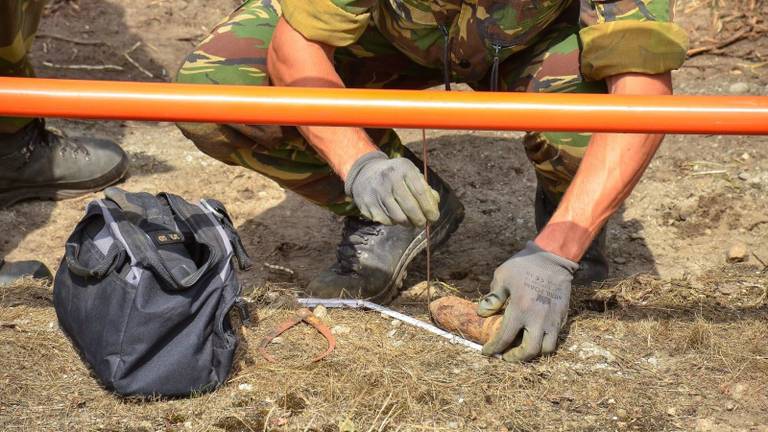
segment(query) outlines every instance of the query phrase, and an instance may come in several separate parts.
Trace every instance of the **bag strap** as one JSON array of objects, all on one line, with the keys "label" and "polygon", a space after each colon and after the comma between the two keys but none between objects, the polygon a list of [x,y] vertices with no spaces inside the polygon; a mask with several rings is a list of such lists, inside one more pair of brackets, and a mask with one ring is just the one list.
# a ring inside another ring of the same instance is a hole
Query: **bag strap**
[{"label": "bag strap", "polygon": [[[163,210],[161,205],[153,195],[141,193],[134,196],[116,188],[112,188],[107,195],[110,199],[100,201],[105,210],[109,212],[114,222],[114,229],[118,231],[134,263],[140,267],[148,269],[170,289],[178,291],[185,290],[193,286],[210,267],[211,263],[215,257],[211,256],[207,262],[193,273],[181,279],[177,277],[169,270],[169,266],[158,252],[155,245],[144,230],[137,226],[151,219],[155,223],[168,227],[173,215],[168,211]],[[131,210],[124,212],[121,205],[125,205]],[[174,221],[172,228],[176,229]],[[204,245],[210,248],[209,243]],[[210,255],[215,255],[212,250]]]},{"label": "bag strap", "polygon": [[89,225],[94,218],[101,218],[104,222],[104,229],[109,230],[108,223],[101,212],[98,206],[91,203],[88,207],[86,215],[78,224],[68,239],[65,245],[65,259],[68,269],[73,273],[81,277],[102,279],[111,269],[123,262],[125,258],[125,251],[120,243],[112,239],[106,251],[101,250],[105,257],[97,262],[94,266],[85,266],[80,260],[80,252],[83,242],[82,238],[85,227]]},{"label": "bag strap", "polygon": [[79,257],[79,245],[75,243],[67,243],[65,249],[65,257],[68,269],[73,273],[81,277],[101,279],[119,263],[123,261],[125,257],[125,251],[119,247],[117,243],[113,243],[110,247],[105,257],[98,265],[91,267],[87,267],[81,264]]},{"label": "bag strap", "polygon": [[243,244],[241,237],[235,228],[232,220],[224,205],[218,200],[206,198],[200,201],[201,207],[221,224],[225,232],[224,240],[229,242],[233,250],[238,262],[240,270],[248,270],[253,267],[252,261]]}]

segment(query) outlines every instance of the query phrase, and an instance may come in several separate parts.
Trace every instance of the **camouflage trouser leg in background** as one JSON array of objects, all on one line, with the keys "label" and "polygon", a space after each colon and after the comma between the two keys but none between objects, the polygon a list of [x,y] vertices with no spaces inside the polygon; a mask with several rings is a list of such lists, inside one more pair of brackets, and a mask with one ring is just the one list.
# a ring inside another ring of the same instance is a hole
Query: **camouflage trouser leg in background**
[{"label": "camouflage trouser leg in background", "polygon": [[[202,151],[226,163],[244,166],[271,178],[283,186],[341,215],[356,214],[355,206],[345,197],[341,181],[294,127],[244,125],[180,124],[180,128]],[[276,0],[250,0],[214,28],[212,32],[188,57],[178,73],[177,82],[186,83],[253,85],[270,85],[266,64],[267,49],[281,12]],[[501,67],[502,89],[508,91],[554,92],[605,92],[604,83],[582,83],[579,71],[579,49],[577,41],[578,26],[556,25],[547,33],[538,44],[507,60]],[[347,87],[417,89],[442,84],[442,71],[418,66],[397,50],[374,29],[368,29],[356,44],[336,51],[335,65]],[[574,175],[589,139],[586,134],[546,133],[527,135],[525,140],[527,154],[534,164],[539,179],[548,191],[559,196],[567,187]],[[401,155],[407,151],[392,130],[368,130],[371,136],[389,156]],[[485,83],[470,83],[475,88],[481,90],[487,87]]]},{"label": "camouflage trouser leg in background", "polygon": [[[0,5],[0,76],[30,77],[34,75],[32,68],[27,59],[27,54],[32,45],[43,10],[47,0],[1,0]],[[8,134],[16,132],[33,120],[31,119],[23,118],[8,118],[0,117],[0,134]]]},{"label": "camouflage trouser leg in background", "polygon": [[[579,47],[577,17],[569,21],[575,24],[555,24],[538,43],[510,59],[501,65],[500,75],[501,79],[500,87],[502,91],[554,93],[607,93],[606,82],[584,81],[581,75],[579,63],[580,51]],[[574,177],[591,137],[589,133],[546,132],[525,134],[524,143],[527,156],[534,166],[539,183],[554,202],[559,202]]]}]

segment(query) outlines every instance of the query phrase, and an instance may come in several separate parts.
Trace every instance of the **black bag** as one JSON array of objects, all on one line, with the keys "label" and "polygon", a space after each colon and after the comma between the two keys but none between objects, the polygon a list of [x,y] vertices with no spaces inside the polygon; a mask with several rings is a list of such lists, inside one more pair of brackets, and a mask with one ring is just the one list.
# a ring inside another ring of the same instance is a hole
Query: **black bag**
[{"label": "black bag", "polygon": [[212,390],[225,382],[230,373],[237,344],[236,334],[228,315],[236,305],[243,315],[246,309],[239,302],[240,289],[233,263],[236,256],[242,270],[250,266],[249,259],[223,205],[218,201],[206,199],[195,205],[173,194],[127,193],[117,187],[105,191],[106,199],[89,202],[86,213],[67,241],[65,255],[54,281],[54,304],[60,324],[103,384],[109,389],[121,395],[152,395],[179,396]]}]

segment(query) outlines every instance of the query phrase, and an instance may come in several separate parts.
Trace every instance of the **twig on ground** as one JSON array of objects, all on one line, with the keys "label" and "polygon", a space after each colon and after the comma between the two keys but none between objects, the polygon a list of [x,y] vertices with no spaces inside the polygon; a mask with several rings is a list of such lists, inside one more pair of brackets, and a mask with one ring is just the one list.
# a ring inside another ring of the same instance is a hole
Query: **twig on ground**
[{"label": "twig on ground", "polygon": [[754,28],[750,27],[739,32],[727,39],[718,43],[712,45],[701,47],[693,48],[687,51],[688,58],[694,57],[714,50],[718,50],[724,48],[744,39],[748,38],[749,36],[753,35],[753,29]]},{"label": "twig on ground", "polygon": [[723,174],[729,172],[726,170],[713,170],[709,171],[695,172],[691,173],[691,176],[716,175],[714,174]]},{"label": "twig on ground", "polygon": [[153,74],[143,67],[129,55],[134,51],[141,45],[141,41],[134,44],[130,49],[123,54],[124,58],[141,72],[151,78],[156,78]]},{"label": "twig on ground", "polygon": [[289,268],[283,266],[272,264],[265,262],[264,261],[263,266],[270,270],[271,270],[287,274],[292,276],[295,275],[295,271]]},{"label": "twig on ground", "polygon": [[85,45],[107,45],[107,43],[103,41],[99,40],[94,41],[68,37],[56,34],[46,33],[38,33],[36,37],[39,38],[45,38],[64,41],[69,42],[74,44]]},{"label": "twig on ground", "polygon": [[47,67],[61,69],[82,70],[103,71],[101,70],[118,71],[122,71],[124,70],[121,66],[108,64],[100,65],[92,65],[76,64],[72,65],[56,64],[45,61],[41,63]]},{"label": "twig on ground", "polygon": [[762,265],[763,265],[763,269],[761,271],[762,273],[766,273],[764,272],[768,271],[768,264],[757,255],[756,253],[752,252],[753,257]]}]

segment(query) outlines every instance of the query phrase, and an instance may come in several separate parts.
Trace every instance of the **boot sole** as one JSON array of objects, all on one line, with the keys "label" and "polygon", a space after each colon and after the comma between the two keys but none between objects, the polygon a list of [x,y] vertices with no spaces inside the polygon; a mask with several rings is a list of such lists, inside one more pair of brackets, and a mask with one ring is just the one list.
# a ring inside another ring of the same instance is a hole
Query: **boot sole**
[{"label": "boot sole", "polygon": [[4,192],[0,192],[0,209],[4,209],[10,207],[19,202],[30,200],[61,200],[74,198],[91,193],[100,191],[108,187],[118,183],[125,179],[128,171],[128,161],[126,160],[99,178],[79,183],[56,185],[50,185],[39,187],[29,187],[23,186],[16,190],[11,190]]},{"label": "boot sole", "polygon": [[[383,291],[372,297],[368,298],[368,300],[384,305],[391,303],[401,292],[404,280],[407,275],[407,268],[414,258],[426,249],[427,242],[426,231],[424,231],[412,241],[399,261],[391,278]],[[449,212],[451,216],[430,226],[430,235],[432,242],[432,249],[433,251],[447,242],[451,236],[458,228],[464,219],[465,216],[464,207],[455,195],[451,192],[448,196],[448,201],[443,211]]]}]

